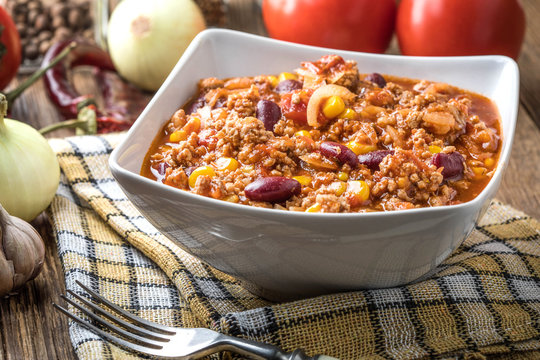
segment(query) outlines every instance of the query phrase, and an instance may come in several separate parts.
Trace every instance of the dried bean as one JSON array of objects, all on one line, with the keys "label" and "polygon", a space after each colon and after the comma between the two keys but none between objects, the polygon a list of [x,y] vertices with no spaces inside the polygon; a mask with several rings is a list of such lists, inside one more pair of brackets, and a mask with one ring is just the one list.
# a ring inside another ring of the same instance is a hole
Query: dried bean
[{"label": "dried bean", "polygon": [[[93,31],[92,26],[93,22],[90,9],[91,4],[91,0],[77,1],[55,0],[44,1],[30,0],[5,0],[6,7],[11,13],[20,35],[22,48],[23,60],[38,60],[48,49],[52,42],[64,40],[73,35],[81,35],[93,41]],[[31,42],[35,38],[39,38],[39,42]]]},{"label": "dried bean", "polygon": [[57,29],[56,30],[54,35],[55,41],[55,42],[58,41],[64,40],[70,36],[71,35],[71,31],[67,28],[65,27],[61,27]]},{"label": "dried bean", "polygon": [[43,40],[39,45],[39,53],[44,53],[48,50],[50,46],[50,42],[46,40]]},{"label": "dried bean", "polygon": [[261,201],[275,203],[283,202],[295,195],[301,194],[301,186],[299,182],[293,179],[284,177],[263,177],[265,178],[260,178],[247,185],[244,190],[247,198],[254,201]]},{"label": "dried bean", "polygon": [[27,22],[35,26],[35,24],[36,20],[39,15],[39,12],[36,10],[32,10],[28,12],[27,18]]},{"label": "dried bean", "polygon": [[72,8],[69,13],[67,18],[67,22],[69,26],[73,29],[77,29],[79,26],[82,18],[81,13],[78,8]]},{"label": "dried bean", "polygon": [[39,50],[37,45],[33,43],[26,45],[25,54],[26,58],[30,59],[31,60],[37,59],[39,55]]},{"label": "dried bean", "polygon": [[359,163],[357,155],[351,150],[347,146],[334,142],[327,141],[322,143],[321,142],[320,150],[321,154],[329,158],[334,159],[344,164],[348,164],[353,169],[357,167]]},{"label": "dried bean", "polygon": [[41,6],[39,2],[37,1],[30,1],[27,5],[28,10],[37,10],[41,8]]},{"label": "dried bean", "polygon": [[38,36],[38,40],[41,42],[49,40],[52,38],[52,32],[50,31],[42,31]]},{"label": "dried bean", "polygon": [[57,4],[53,4],[50,9],[51,16],[56,17],[65,17],[69,11],[69,8],[66,7],[65,4],[59,3],[55,3]]},{"label": "dried bean", "polygon": [[37,31],[43,31],[49,28],[49,21],[47,15],[45,14],[39,14],[36,18],[34,25]]},{"label": "dried bean", "polygon": [[63,17],[54,17],[52,21],[52,27],[56,29],[63,27],[66,25],[65,21]]}]

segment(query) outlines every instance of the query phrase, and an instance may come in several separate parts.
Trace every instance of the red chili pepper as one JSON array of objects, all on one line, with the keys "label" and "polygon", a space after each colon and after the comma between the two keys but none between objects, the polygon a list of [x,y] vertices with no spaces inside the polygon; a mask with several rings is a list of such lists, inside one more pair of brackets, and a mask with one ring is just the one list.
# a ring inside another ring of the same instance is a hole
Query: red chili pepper
[{"label": "red chili pepper", "polygon": [[[91,102],[92,97],[89,95],[80,95],[70,82],[68,76],[68,69],[78,66],[86,65],[93,66],[101,70],[110,70],[114,71],[114,66],[108,54],[97,46],[80,41],[76,41],[76,46],[70,53],[63,62],[58,64],[50,69],[45,73],[44,80],[46,89],[51,100],[57,107],[62,115],[66,118],[72,118],[77,117],[81,102]],[[46,66],[73,41],[62,41],[52,45],[45,55],[41,66]]]},{"label": "red chili pepper", "polygon": [[[98,109],[94,106],[89,108],[95,112],[97,123],[97,133],[104,133],[125,130],[131,126],[141,109],[134,109],[127,103],[119,105],[108,99],[113,96],[112,85],[108,82],[103,74],[108,71],[116,72],[114,66],[107,52],[98,47],[83,40],[75,40],[76,46],[64,61],[51,68],[45,73],[44,80],[46,89],[51,100],[57,107],[62,115],[67,119],[77,118],[81,109],[95,104],[94,98],[90,95],[83,95],[79,94],[69,79],[68,72],[72,69],[79,66],[91,66],[95,68],[97,80],[105,99],[106,109]],[[46,53],[43,60],[42,67],[46,66],[74,40],[55,43]],[[141,94],[136,95],[133,87],[127,89],[128,94],[133,95],[134,99],[140,99]]]}]

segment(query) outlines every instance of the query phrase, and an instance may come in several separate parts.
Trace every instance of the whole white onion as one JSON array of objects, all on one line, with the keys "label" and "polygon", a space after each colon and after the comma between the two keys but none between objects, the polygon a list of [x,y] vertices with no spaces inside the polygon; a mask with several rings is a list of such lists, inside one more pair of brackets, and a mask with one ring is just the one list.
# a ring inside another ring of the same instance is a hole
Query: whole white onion
[{"label": "whole white onion", "polygon": [[7,111],[7,102],[4,95],[0,93],[0,204],[12,215],[27,221],[31,221],[49,205],[53,198],[59,183],[60,171],[56,156],[45,138],[36,130],[32,127],[19,121],[4,118]]},{"label": "whole white onion", "polygon": [[191,0],[123,0],[114,10],[110,18],[107,35],[109,52],[116,68],[121,76],[143,89],[153,91],[158,89],[175,65],[193,38],[201,31],[205,29],[205,22],[199,7]]}]

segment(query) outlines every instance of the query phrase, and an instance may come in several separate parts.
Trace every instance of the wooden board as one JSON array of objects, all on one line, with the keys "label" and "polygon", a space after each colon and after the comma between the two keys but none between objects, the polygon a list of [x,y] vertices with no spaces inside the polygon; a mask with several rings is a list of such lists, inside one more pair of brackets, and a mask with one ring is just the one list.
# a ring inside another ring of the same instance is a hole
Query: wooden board
[{"label": "wooden board", "polygon": [[[46,252],[44,269],[38,278],[27,285],[15,296],[0,300],[0,359],[75,359],[68,332],[67,320],[52,308],[51,303],[61,301],[58,295],[65,292],[63,273],[58,259],[56,245],[51,236],[47,218],[43,215],[32,223],[40,232],[45,240]],[[540,218],[540,152],[540,22],[532,20],[540,18],[540,2],[536,0],[523,0],[528,20],[528,29],[522,55],[519,61],[522,85],[521,90],[521,103],[516,134],[511,160],[497,197],[536,218]],[[35,127],[41,127],[58,121],[59,117],[55,109],[49,102],[41,82],[28,90],[17,102],[12,110],[12,117],[25,121]],[[228,27],[253,33],[266,34],[260,15],[260,11],[255,1],[247,0],[229,0]],[[58,131],[53,136],[67,136],[70,131]],[[397,53],[395,41],[391,52]]]}]

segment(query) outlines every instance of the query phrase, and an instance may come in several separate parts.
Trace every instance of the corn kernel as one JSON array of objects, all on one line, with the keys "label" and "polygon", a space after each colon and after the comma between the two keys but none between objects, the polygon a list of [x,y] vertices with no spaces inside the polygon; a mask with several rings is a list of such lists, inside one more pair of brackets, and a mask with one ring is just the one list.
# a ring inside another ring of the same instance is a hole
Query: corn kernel
[{"label": "corn kernel", "polygon": [[407,177],[403,176],[402,177],[398,177],[397,184],[399,188],[403,189],[407,187],[409,183],[409,181]]},{"label": "corn kernel", "polygon": [[313,179],[309,176],[305,175],[300,175],[298,176],[294,176],[293,179],[297,180],[302,186],[306,186],[310,184],[312,180]]},{"label": "corn kernel", "polygon": [[237,203],[239,202],[239,198],[238,195],[234,194],[228,196],[222,199],[225,201],[230,202]]},{"label": "corn kernel", "polygon": [[351,120],[356,118],[357,114],[354,110],[350,108],[346,108],[342,113],[340,113],[338,117],[340,118],[347,119]]},{"label": "corn kernel", "polygon": [[319,204],[317,203],[309,207],[304,211],[307,212],[311,212],[309,213],[319,212],[321,209],[323,207]]},{"label": "corn kernel", "polygon": [[337,175],[338,179],[345,182],[348,180],[349,176],[349,174],[345,172],[339,172]]},{"label": "corn kernel", "polygon": [[163,145],[159,148],[161,152],[165,152],[171,150],[172,148],[171,146],[167,145]]},{"label": "corn kernel", "polygon": [[272,75],[271,75],[267,77],[268,80],[272,86],[272,87],[276,87],[277,86],[279,82],[277,77]]},{"label": "corn kernel", "polygon": [[484,162],[484,163],[488,168],[492,168],[494,166],[495,162],[495,160],[494,159],[490,157],[491,158],[487,158]]},{"label": "corn kernel", "polygon": [[295,133],[295,136],[304,136],[310,138],[311,138],[311,136],[309,132],[310,131],[304,130],[300,130]]},{"label": "corn kernel", "polygon": [[190,174],[190,175],[188,179],[189,185],[192,188],[194,188],[198,177],[202,175],[210,176],[211,177],[215,176],[215,172],[213,168],[209,166],[202,166],[197,168]]},{"label": "corn kernel", "polygon": [[184,126],[182,129],[187,133],[185,134],[190,134],[194,132],[198,132],[199,131],[201,126],[201,122],[200,118],[196,117],[192,117]]},{"label": "corn kernel", "polygon": [[279,74],[278,79],[278,83],[281,82],[285,80],[296,80],[297,78],[298,77],[294,74],[286,72],[283,72]]},{"label": "corn kernel", "polygon": [[343,182],[339,181],[341,182],[335,182],[330,185],[330,186],[334,191],[336,196],[339,196],[343,194],[347,189],[347,183]]},{"label": "corn kernel", "polygon": [[471,167],[472,170],[475,175],[475,177],[483,177],[487,173],[487,169],[483,167]]},{"label": "corn kernel", "polygon": [[349,193],[361,202],[364,202],[368,200],[370,195],[370,190],[369,185],[364,181],[360,180],[356,180],[354,181],[350,181],[348,184],[347,192]]},{"label": "corn kernel", "polygon": [[477,139],[478,140],[483,143],[486,143],[491,141],[491,136],[488,130],[483,130],[478,133],[476,137]]},{"label": "corn kernel", "polygon": [[179,143],[177,142],[183,141],[187,139],[187,132],[182,129],[175,131],[169,135],[169,141],[175,143]]},{"label": "corn kernel", "polygon": [[345,107],[344,100],[340,97],[335,95],[330,97],[324,103],[322,111],[326,118],[332,119],[334,118],[344,111]]},{"label": "corn kernel", "polygon": [[237,169],[238,169],[239,165],[238,161],[236,159],[228,157],[221,157],[215,161],[215,164],[218,170],[224,170],[233,171]]},{"label": "corn kernel", "polygon": [[433,154],[440,153],[442,150],[442,148],[438,146],[434,145],[430,145],[428,148],[431,153]]},{"label": "corn kernel", "polygon": [[369,152],[377,150],[377,146],[372,144],[366,145],[368,144],[362,144],[354,141],[350,141],[345,145],[350,149],[357,155],[365,154]]}]

